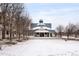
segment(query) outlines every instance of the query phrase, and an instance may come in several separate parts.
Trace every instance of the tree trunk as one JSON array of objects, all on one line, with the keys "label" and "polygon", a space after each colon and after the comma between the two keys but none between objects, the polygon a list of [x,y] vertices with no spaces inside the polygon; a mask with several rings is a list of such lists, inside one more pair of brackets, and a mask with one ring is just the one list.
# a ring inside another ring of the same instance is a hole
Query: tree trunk
[{"label": "tree trunk", "polygon": [[76,39],[78,34],[78,33],[76,31],[75,36]]},{"label": "tree trunk", "polygon": [[10,42],[12,42],[12,26],[10,24]]},{"label": "tree trunk", "polygon": [[59,36],[60,34],[60,38],[62,38],[62,34],[60,32]]},{"label": "tree trunk", "polygon": [[69,39],[69,35],[67,35],[67,39]]},{"label": "tree trunk", "polygon": [[25,36],[23,32],[23,40],[25,40]]},{"label": "tree trunk", "polygon": [[5,39],[5,30],[6,32],[5,23],[5,16],[6,16],[3,12],[2,14],[2,21],[3,19],[2,24],[3,28],[2,29],[2,39]]},{"label": "tree trunk", "polygon": [[19,34],[19,37],[18,37],[20,41],[20,32]]},{"label": "tree trunk", "polygon": [[2,32],[2,39],[5,39],[5,29],[3,29]]},{"label": "tree trunk", "polygon": [[2,39],[5,39],[5,30],[6,32],[5,23],[5,19],[3,19],[3,23],[2,26],[3,24],[2,35]]}]

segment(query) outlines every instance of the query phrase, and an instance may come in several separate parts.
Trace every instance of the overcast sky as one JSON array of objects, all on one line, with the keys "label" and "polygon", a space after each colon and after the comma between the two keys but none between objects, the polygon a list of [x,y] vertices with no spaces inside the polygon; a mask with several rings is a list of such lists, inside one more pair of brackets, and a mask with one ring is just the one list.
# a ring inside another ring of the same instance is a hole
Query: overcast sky
[{"label": "overcast sky", "polygon": [[42,3],[27,3],[29,4],[25,4],[25,6],[29,13],[32,19],[32,22],[37,23],[39,22],[39,19],[43,19],[44,23],[51,23],[52,25],[52,29],[56,28],[56,26],[60,25],[64,25],[64,26],[68,24],[69,23],[79,23],[79,4],[75,3],[76,4],[65,4],[67,3],[63,4],[59,3],[58,4],[52,3],[53,4],[49,3],[50,4],[46,3],[48,4],[44,3],[40,4]]}]

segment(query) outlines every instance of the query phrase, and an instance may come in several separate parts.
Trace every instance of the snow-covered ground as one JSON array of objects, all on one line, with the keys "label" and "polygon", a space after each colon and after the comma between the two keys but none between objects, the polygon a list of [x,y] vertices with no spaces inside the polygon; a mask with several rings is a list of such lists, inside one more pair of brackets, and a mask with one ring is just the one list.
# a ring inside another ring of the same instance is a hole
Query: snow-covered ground
[{"label": "snow-covered ground", "polygon": [[3,50],[0,50],[0,55],[5,56],[65,56],[63,55],[68,56],[79,56],[79,41],[72,41],[68,40],[70,41],[66,41],[59,39],[46,40],[48,39],[45,40],[45,37],[43,40],[43,38],[41,39],[36,39],[30,40],[23,42],[21,42],[15,45],[9,46],[3,46]]}]

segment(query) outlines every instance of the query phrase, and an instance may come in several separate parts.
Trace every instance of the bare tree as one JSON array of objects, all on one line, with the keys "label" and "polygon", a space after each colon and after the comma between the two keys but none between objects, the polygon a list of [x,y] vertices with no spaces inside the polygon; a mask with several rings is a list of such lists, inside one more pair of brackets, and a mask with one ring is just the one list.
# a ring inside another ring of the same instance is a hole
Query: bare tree
[{"label": "bare tree", "polygon": [[76,24],[75,27],[74,33],[75,37],[78,37],[79,33],[79,24]]},{"label": "bare tree", "polygon": [[69,36],[73,35],[73,34],[75,30],[75,25],[70,23],[66,26],[65,30],[67,37],[69,40]]},{"label": "bare tree", "polygon": [[14,20],[15,16],[15,12],[16,8],[14,7],[16,7],[14,3],[9,3],[8,14],[9,24],[8,22],[9,26],[9,31],[10,37],[9,35],[10,42],[12,42],[12,38],[13,30],[14,21],[16,20]]},{"label": "bare tree", "polygon": [[21,27],[19,26],[21,26],[20,21],[21,23],[20,19],[21,21],[21,14],[23,10],[23,5],[21,5],[17,4],[16,13],[16,30],[18,38],[20,41],[20,36],[21,32],[19,31],[21,31]]},{"label": "bare tree", "polygon": [[[28,28],[30,22],[30,18],[27,13],[25,15],[23,11],[24,9],[23,4],[21,4],[17,6],[16,10],[17,10],[15,15],[16,15],[15,19],[16,19],[15,23],[16,21],[16,29],[18,40],[19,41],[23,41],[21,40],[20,39],[22,34],[24,39],[24,36],[26,32],[25,32]],[[19,11],[18,12],[18,10],[19,10]],[[26,10],[26,12],[27,12],[27,11]]]},{"label": "bare tree", "polygon": [[2,39],[5,39],[5,35],[6,27],[6,21],[7,21],[6,17],[9,4],[7,3],[1,3],[0,5],[1,13],[2,25],[3,26],[2,31]]},{"label": "bare tree", "polygon": [[59,25],[56,29],[58,34],[60,37],[61,39],[62,35],[64,28],[62,25]]},{"label": "bare tree", "polygon": [[[12,40],[14,33],[13,34],[14,30],[16,30],[14,31],[18,34],[16,34],[18,38],[18,40],[20,40],[22,33],[24,37],[24,33],[27,29],[29,25],[30,21],[29,16],[22,14],[25,13],[24,10],[24,5],[21,3],[2,3],[1,5],[0,3],[1,13],[0,15],[2,16],[0,17],[2,20],[2,27],[3,25],[2,34],[2,39],[6,38],[5,37],[5,35],[6,27],[7,29],[9,32],[8,31],[9,35],[10,42],[12,42]],[[27,11],[26,10],[26,12],[27,12]],[[23,15],[24,15],[24,16],[23,17]]]},{"label": "bare tree", "polygon": [[31,25],[29,25],[31,21],[29,17],[27,17],[27,14],[26,16],[22,16],[21,21],[22,19],[21,24],[22,31],[23,37],[23,39],[26,39],[25,36],[27,32],[25,31],[29,30],[29,26]]}]

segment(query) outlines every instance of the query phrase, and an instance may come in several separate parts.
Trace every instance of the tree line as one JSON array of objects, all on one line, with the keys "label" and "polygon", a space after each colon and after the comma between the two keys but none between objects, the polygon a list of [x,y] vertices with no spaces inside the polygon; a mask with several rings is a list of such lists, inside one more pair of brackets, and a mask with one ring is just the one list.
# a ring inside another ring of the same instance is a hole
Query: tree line
[{"label": "tree line", "polygon": [[2,37],[1,40],[6,39],[6,35],[8,35],[7,39],[11,42],[12,42],[15,37],[17,40],[17,41],[21,41],[22,39],[26,39],[27,38],[26,35],[27,37],[26,33],[29,32],[25,30],[29,30],[29,28],[31,21],[30,17],[27,11],[24,10],[24,4],[22,3],[0,3],[0,24],[2,27],[1,28],[2,34],[1,32]]},{"label": "tree line", "polygon": [[69,24],[65,26],[61,25],[57,26],[56,29],[56,33],[55,31],[56,36],[60,37],[61,38],[63,37],[61,36],[66,36],[68,40],[70,36],[71,37],[75,37],[75,38],[79,37],[79,24],[75,24],[69,23]]}]

